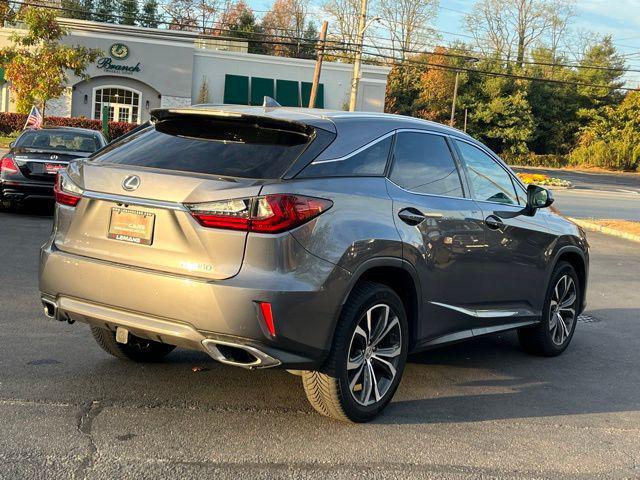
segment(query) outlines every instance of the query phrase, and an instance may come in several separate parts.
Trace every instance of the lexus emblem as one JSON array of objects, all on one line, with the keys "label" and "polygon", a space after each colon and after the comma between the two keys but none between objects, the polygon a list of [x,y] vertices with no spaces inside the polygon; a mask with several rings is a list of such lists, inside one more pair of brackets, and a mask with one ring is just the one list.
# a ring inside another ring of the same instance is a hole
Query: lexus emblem
[{"label": "lexus emblem", "polygon": [[127,190],[128,191],[133,191],[137,189],[139,187],[140,183],[140,178],[136,175],[129,175],[123,180],[122,185],[123,189]]}]

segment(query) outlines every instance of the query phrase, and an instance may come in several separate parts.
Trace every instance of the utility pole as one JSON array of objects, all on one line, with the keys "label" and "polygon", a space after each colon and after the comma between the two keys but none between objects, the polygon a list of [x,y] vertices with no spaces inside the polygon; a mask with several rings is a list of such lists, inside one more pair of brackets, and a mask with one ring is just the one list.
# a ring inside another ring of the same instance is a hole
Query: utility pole
[{"label": "utility pole", "polygon": [[464,111],[464,126],[463,130],[466,134],[467,128],[468,110],[468,108],[465,108]]},{"label": "utility pole", "polygon": [[356,50],[353,68],[353,73],[350,96],[349,111],[355,111],[357,100],[357,93],[359,82],[364,33],[366,28],[366,22],[367,0],[361,0],[361,5],[356,42]]},{"label": "utility pole", "polygon": [[327,21],[323,21],[319,38],[319,45],[313,80],[310,96],[309,103],[309,108],[315,108],[317,94],[321,72],[322,65],[325,48],[326,32],[327,34],[328,23]]},{"label": "utility pole", "polygon": [[454,88],[453,95],[452,105],[451,109],[450,126],[452,127],[454,126],[455,118],[456,104],[458,87],[459,77],[459,71],[456,71]]}]

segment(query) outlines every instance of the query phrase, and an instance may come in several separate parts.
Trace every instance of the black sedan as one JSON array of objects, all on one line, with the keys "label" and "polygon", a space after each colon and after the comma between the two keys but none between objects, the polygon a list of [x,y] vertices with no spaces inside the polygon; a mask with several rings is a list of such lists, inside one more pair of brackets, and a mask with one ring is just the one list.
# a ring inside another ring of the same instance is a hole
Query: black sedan
[{"label": "black sedan", "polygon": [[106,145],[107,141],[101,132],[87,129],[67,127],[56,127],[36,130],[25,130],[10,146],[10,151],[0,159],[0,203],[5,209],[10,209],[25,201],[36,199],[53,199],[53,190],[55,175],[61,168],[65,168],[70,161],[79,158],[85,158]]}]

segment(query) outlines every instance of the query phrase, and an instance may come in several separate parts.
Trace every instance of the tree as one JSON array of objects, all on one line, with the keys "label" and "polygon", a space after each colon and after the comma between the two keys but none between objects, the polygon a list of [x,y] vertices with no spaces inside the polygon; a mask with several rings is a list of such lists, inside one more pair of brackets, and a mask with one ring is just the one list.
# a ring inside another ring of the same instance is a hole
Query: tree
[{"label": "tree", "polygon": [[437,38],[436,32],[427,25],[437,17],[439,0],[379,0],[377,13],[388,32],[393,53],[397,57],[402,61],[412,51],[424,48],[428,44]]},{"label": "tree", "polygon": [[299,52],[299,57],[302,58],[312,59],[316,58],[316,47],[319,40],[319,33],[315,25],[312,21],[309,21],[306,29],[303,36],[304,42]]},{"label": "tree", "polygon": [[618,107],[605,106],[583,131],[578,146],[569,156],[571,163],[582,165],[590,165],[625,170],[640,170],[640,92],[636,91],[628,94]]},{"label": "tree", "polygon": [[1,20],[3,25],[5,21],[9,21],[12,17],[13,15],[13,11],[11,7],[10,2],[7,0],[0,0],[0,22]]},{"label": "tree", "polygon": [[209,91],[207,79],[205,76],[203,76],[198,95],[197,102],[199,104],[209,103]]},{"label": "tree", "polygon": [[[581,67],[576,78],[579,82],[598,85],[605,85],[605,87],[579,87],[578,91],[584,99],[583,110],[594,110],[607,105],[614,105],[622,101],[622,95],[616,90],[624,84],[622,77],[626,71],[624,58],[618,53],[610,35],[602,38],[600,42],[593,44],[586,52],[580,62]],[[583,111],[583,115],[589,113]]]},{"label": "tree", "polygon": [[384,112],[404,115],[417,116],[416,100],[420,94],[420,81],[424,68],[413,62],[414,61],[418,62],[424,56],[414,55],[402,63],[398,63],[394,64],[388,76],[385,100]]},{"label": "tree", "polygon": [[62,11],[60,15],[67,18],[80,19],[86,19],[86,14],[84,10],[84,6],[82,0],[62,0],[61,5]]},{"label": "tree", "polygon": [[234,38],[246,39],[249,43],[248,48],[248,53],[266,53],[267,49],[261,40],[263,31],[261,27],[257,22],[253,11],[244,0],[233,3],[228,2],[220,17],[218,28],[221,35]]},{"label": "tree", "polygon": [[273,44],[268,47],[270,52],[278,56],[300,56],[302,46],[300,41],[305,35],[305,28],[307,25],[307,8],[304,2],[300,0],[275,0],[270,10],[265,15],[262,20],[262,26],[264,33],[269,35],[271,41],[284,37],[291,43],[297,45],[283,45]]},{"label": "tree", "polygon": [[[451,106],[455,80],[455,71],[439,67],[427,66],[420,78],[419,87],[419,96],[416,103],[416,107],[419,117],[438,122],[443,123],[447,122],[450,118]],[[453,66],[452,63],[453,58],[445,55],[446,49],[442,47],[437,47],[432,55],[426,55],[426,61],[433,65]],[[459,85],[461,91],[465,79],[461,79]],[[466,75],[462,72],[461,76]]]},{"label": "tree", "polygon": [[140,21],[140,25],[144,27],[153,28],[157,28],[162,20],[161,16],[158,10],[158,4],[157,0],[145,0],[143,6],[142,13]]},{"label": "tree", "polygon": [[[321,7],[324,14],[329,17],[329,23],[331,26],[331,33],[327,35],[328,43],[335,42],[342,44],[354,45],[357,39],[358,25],[358,14],[360,10],[361,0],[326,0]],[[336,56],[338,60],[344,59],[344,57],[353,58],[353,53],[338,50]]]},{"label": "tree", "polygon": [[81,0],[81,4],[84,15],[83,19],[88,20],[94,20],[94,0]]},{"label": "tree", "polygon": [[87,65],[99,56],[101,51],[80,46],[66,46],[58,42],[68,33],[56,20],[57,12],[49,9],[29,7],[18,13],[18,20],[26,25],[26,33],[14,32],[11,37],[11,45],[0,50],[0,62],[5,68],[5,76],[10,83],[10,88],[15,95],[18,112],[28,112],[32,104],[38,104],[41,108],[44,117],[46,111],[47,100],[59,97],[64,91],[68,82],[67,71],[71,71],[76,77],[87,78],[85,72]]},{"label": "tree", "polygon": [[95,11],[93,16],[95,21],[111,23],[116,23],[116,7],[115,0],[97,0],[96,3]]},{"label": "tree", "polygon": [[119,23],[125,25],[135,25],[138,19],[139,13],[137,0],[120,0],[119,7]]},{"label": "tree", "polygon": [[[581,103],[581,98],[576,85],[552,83],[539,81],[531,83],[529,87],[528,98],[535,121],[535,131],[528,147],[534,152],[540,154],[566,154],[575,145],[576,135],[580,127],[580,123],[577,113]],[[536,78],[560,80],[571,82],[576,82],[576,71],[572,69],[547,65],[532,65],[527,68],[526,74]],[[532,61],[544,64],[552,64],[557,61],[564,62],[564,58],[559,56],[550,48],[540,48],[532,50]]]},{"label": "tree", "polygon": [[170,0],[164,7],[165,13],[169,21],[169,29],[174,30],[193,30],[197,29],[198,25],[197,9],[195,0]]},{"label": "tree", "polygon": [[479,0],[474,6],[472,12],[465,17],[465,25],[474,38],[476,45],[490,56],[498,56],[513,59],[521,66],[527,57],[527,53],[531,47],[549,35],[555,35],[553,42],[557,43],[573,11],[570,6],[573,0]]}]

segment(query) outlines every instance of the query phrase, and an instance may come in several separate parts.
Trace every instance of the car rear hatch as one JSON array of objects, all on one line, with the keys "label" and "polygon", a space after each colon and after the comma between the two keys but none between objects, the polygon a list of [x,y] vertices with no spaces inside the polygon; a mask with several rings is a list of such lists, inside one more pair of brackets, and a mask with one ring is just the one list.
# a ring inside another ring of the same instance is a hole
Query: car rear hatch
[{"label": "car rear hatch", "polygon": [[101,260],[168,273],[211,279],[225,279],[237,274],[242,264],[247,231],[206,227],[197,221],[186,205],[201,204],[258,196],[264,183],[281,177],[312,141],[313,128],[293,122],[242,116],[232,118],[196,113],[183,113],[164,110],[154,113],[154,123],[112,144],[88,160],[71,164],[65,175],[85,192],[73,210],[66,208],[59,208],[56,246],[63,251]]},{"label": "car rear hatch", "polygon": [[91,153],[87,152],[63,152],[55,150],[46,150],[26,148],[16,148],[13,152],[13,158],[21,173],[27,178],[31,180],[44,181],[52,183],[58,170],[67,166],[69,162],[75,159],[87,157]]}]

